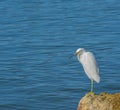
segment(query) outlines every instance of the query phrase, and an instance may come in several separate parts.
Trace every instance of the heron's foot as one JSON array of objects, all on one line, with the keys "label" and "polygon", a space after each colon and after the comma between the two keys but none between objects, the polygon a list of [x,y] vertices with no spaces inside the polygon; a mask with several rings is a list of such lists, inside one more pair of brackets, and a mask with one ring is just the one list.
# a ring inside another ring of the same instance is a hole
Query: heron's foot
[{"label": "heron's foot", "polygon": [[91,88],[91,91],[89,92],[94,92]]},{"label": "heron's foot", "polygon": [[95,95],[95,93],[90,91],[90,92],[87,93],[86,96],[91,96]]},{"label": "heron's foot", "polygon": [[91,91],[87,94],[95,94],[94,91]]}]

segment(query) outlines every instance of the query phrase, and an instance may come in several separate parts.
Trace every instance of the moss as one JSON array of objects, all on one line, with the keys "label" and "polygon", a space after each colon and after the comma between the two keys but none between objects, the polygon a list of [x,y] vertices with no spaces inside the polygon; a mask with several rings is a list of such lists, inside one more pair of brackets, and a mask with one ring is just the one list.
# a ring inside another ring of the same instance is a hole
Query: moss
[{"label": "moss", "polygon": [[80,101],[78,105],[78,110],[120,110],[120,93],[110,94],[104,92],[98,95],[92,92],[91,92],[87,94],[80,100]]}]

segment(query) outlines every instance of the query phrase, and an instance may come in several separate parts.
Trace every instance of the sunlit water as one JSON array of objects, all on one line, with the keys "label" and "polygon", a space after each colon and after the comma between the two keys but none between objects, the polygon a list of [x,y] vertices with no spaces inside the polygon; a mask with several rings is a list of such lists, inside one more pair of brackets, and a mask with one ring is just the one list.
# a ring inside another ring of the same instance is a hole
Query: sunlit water
[{"label": "sunlit water", "polygon": [[82,47],[94,53],[98,62],[100,68],[100,72],[101,80],[100,84],[95,83],[95,93],[105,92],[103,91],[111,93],[120,92],[120,0],[104,0],[96,1],[76,0],[72,1],[68,0],[7,0],[1,0],[0,3],[0,110],[75,110],[80,99],[83,96],[90,91],[90,81],[86,75],[85,75],[82,67],[77,60],[76,57],[69,59],[70,56],[75,52],[77,48]]}]

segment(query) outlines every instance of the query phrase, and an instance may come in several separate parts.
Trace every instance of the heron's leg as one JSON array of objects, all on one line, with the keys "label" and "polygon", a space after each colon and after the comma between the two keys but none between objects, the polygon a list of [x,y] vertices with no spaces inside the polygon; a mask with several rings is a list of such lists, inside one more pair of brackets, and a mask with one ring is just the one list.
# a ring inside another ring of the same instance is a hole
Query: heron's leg
[{"label": "heron's leg", "polygon": [[91,92],[93,92],[94,86],[94,82],[91,78]]}]

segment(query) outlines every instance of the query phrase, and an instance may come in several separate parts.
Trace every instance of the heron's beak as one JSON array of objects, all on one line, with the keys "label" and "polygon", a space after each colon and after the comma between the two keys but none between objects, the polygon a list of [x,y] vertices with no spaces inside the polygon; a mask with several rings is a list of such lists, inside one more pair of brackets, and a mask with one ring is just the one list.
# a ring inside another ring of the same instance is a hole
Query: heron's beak
[{"label": "heron's beak", "polygon": [[79,53],[75,52],[74,55],[77,55]]},{"label": "heron's beak", "polygon": [[68,58],[70,59],[74,57],[75,53],[73,54]]}]

